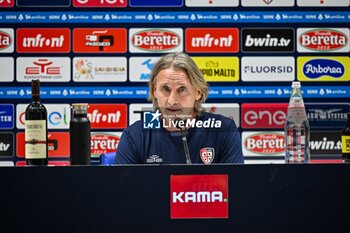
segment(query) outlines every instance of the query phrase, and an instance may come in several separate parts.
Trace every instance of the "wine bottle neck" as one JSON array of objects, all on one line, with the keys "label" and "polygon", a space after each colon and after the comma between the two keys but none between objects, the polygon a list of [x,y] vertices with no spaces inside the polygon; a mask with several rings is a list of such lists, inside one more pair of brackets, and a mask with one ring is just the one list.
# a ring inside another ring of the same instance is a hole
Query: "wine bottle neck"
[{"label": "wine bottle neck", "polygon": [[32,101],[40,101],[40,95],[34,95],[33,93],[32,97]]}]

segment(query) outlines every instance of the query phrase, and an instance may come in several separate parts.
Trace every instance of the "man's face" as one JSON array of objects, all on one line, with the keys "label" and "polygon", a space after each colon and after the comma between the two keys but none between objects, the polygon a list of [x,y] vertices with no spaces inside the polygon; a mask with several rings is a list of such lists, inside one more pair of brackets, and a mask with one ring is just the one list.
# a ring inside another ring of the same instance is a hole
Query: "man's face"
[{"label": "man's face", "polygon": [[154,95],[156,98],[161,111],[165,115],[184,118],[185,117],[194,117],[194,107],[195,101],[200,99],[201,97],[200,91],[195,89],[191,84],[189,80],[188,76],[184,71],[178,70],[174,70],[170,68],[160,71],[157,77],[157,81],[155,86]]}]

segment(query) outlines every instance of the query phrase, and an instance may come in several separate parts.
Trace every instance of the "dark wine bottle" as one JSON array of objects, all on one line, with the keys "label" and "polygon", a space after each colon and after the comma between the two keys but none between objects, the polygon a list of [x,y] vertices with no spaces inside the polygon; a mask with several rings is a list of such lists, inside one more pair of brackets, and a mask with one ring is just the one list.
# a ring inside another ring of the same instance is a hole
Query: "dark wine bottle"
[{"label": "dark wine bottle", "polygon": [[32,83],[32,101],[27,107],[25,111],[25,155],[26,165],[47,165],[48,161],[48,150],[47,141],[48,143],[47,134],[47,111],[45,107],[40,100],[40,83],[39,79],[33,79],[31,85]]},{"label": "dark wine bottle", "polygon": [[91,157],[91,145],[90,138],[91,140],[90,129],[90,122],[87,116],[87,112],[88,104],[72,104],[72,116],[70,122],[70,155],[71,165],[90,165]]}]

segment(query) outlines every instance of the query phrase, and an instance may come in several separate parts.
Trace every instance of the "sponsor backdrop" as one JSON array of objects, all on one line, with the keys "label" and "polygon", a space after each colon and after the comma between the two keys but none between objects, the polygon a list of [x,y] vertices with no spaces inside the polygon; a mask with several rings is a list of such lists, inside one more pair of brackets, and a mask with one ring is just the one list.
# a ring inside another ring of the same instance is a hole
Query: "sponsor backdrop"
[{"label": "sponsor backdrop", "polygon": [[346,115],[349,111],[350,49],[350,0],[166,0],[52,0],[47,2],[30,0],[2,0],[0,4],[0,157],[1,165],[24,166],[24,111],[31,98],[30,80],[38,77],[42,82],[41,96],[48,109],[49,147],[50,164],[69,165],[69,137],[70,103],[87,102],[90,106],[88,114],[92,127],[91,147],[93,163],[99,164],[101,154],[116,151],[123,129],[141,118],[141,110],[153,108],[147,101],[148,91],[147,84],[152,68],[161,55],[171,52],[186,52],[195,60],[210,85],[209,98],[205,106],[209,112],[226,115],[235,121],[241,134],[243,150],[247,163],[282,163],[284,153],[284,135],[283,128],[286,117],[292,81],[301,81],[303,94],[311,127],[311,154],[314,159],[340,159],[340,132],[345,123]]}]

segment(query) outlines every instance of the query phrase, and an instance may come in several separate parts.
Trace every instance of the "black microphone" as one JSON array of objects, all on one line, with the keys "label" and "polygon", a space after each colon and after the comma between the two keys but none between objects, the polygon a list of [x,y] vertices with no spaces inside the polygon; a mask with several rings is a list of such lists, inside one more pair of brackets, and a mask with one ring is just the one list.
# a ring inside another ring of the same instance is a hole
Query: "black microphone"
[{"label": "black microphone", "polygon": [[184,121],[184,120],[180,118],[176,118],[174,121],[176,124],[176,128],[180,129],[181,134],[182,138],[183,145],[185,153],[186,163],[188,164],[192,164],[190,157],[189,149],[188,146],[186,134],[187,132],[186,126],[185,129],[180,126],[181,125],[183,125]]}]

